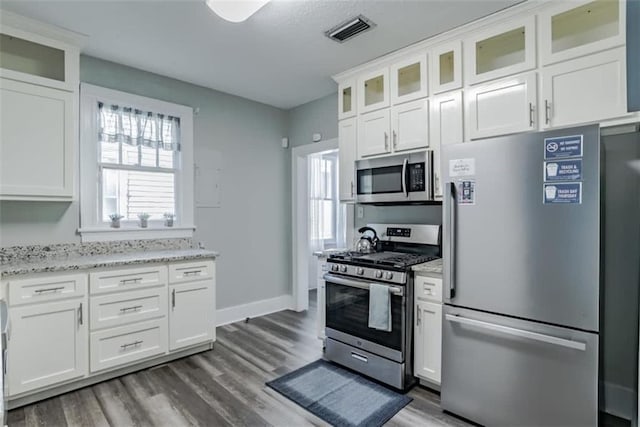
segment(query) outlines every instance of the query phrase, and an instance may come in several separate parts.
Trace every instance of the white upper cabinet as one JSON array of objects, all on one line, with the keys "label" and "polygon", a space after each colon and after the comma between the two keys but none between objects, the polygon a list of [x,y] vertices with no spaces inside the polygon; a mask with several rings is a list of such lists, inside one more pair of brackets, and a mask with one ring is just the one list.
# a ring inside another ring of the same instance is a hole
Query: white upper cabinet
[{"label": "white upper cabinet", "polygon": [[338,116],[339,120],[349,118],[355,116],[356,112],[356,83],[355,79],[350,79],[339,84],[338,91]]},{"label": "white upper cabinet", "polygon": [[460,41],[454,41],[436,47],[431,50],[429,56],[429,79],[430,90],[431,94],[436,94],[462,88],[462,49]]},{"label": "white upper cabinet", "polygon": [[358,113],[361,114],[388,107],[390,105],[389,82],[389,69],[385,68],[371,72],[365,73],[358,78],[358,93],[357,97],[358,105]]},{"label": "white upper cabinet", "polygon": [[418,100],[411,102],[391,107],[391,128],[392,148],[394,152],[423,148],[427,148],[429,144],[428,137],[429,122],[428,117],[429,112],[427,100]]},{"label": "white upper cabinet", "polygon": [[464,142],[464,135],[462,90],[450,92],[441,94],[430,99],[430,147],[433,151],[434,157],[434,194],[437,199],[442,198],[442,178],[440,156],[441,148],[445,145]]},{"label": "white upper cabinet", "polygon": [[487,84],[471,87],[465,94],[467,126],[471,139],[475,139],[509,134],[528,131],[536,129],[536,72],[515,76]]},{"label": "white upper cabinet", "polygon": [[473,84],[523,72],[535,68],[536,64],[535,37],[535,15],[526,19],[492,26],[487,30],[474,34],[464,42],[466,83]]},{"label": "white upper cabinet", "polygon": [[391,91],[391,104],[397,104],[423,98],[428,95],[427,71],[427,57],[426,53],[422,53],[395,63],[390,67]]},{"label": "white upper cabinet", "polygon": [[339,159],[339,197],[341,202],[351,202],[355,200],[355,169],[357,138],[357,120],[356,117],[340,121],[338,125],[339,127],[338,133],[339,149],[338,153]]},{"label": "white upper cabinet", "polygon": [[624,47],[610,50],[545,67],[542,73],[542,84],[541,121],[544,127],[558,127],[590,122],[596,122],[621,117],[627,115],[626,94],[626,55]]},{"label": "white upper cabinet", "polygon": [[550,9],[542,11],[539,15],[540,33],[540,54],[543,65],[554,63],[608,49],[621,45],[625,43],[625,3],[617,0],[604,0],[588,1],[561,2],[556,6]]},{"label": "white upper cabinet", "polygon": [[375,111],[370,113],[359,115],[358,119],[357,138],[357,155],[358,159],[370,156],[385,154],[391,152],[390,141],[390,109],[384,109],[379,111]]}]

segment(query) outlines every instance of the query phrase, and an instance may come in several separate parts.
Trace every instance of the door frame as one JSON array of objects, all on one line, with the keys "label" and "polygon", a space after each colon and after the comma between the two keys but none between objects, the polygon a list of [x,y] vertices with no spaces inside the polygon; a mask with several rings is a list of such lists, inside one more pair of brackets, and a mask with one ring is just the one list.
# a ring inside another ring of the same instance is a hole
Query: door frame
[{"label": "door frame", "polygon": [[338,149],[338,138],[299,146],[292,148],[292,242],[292,288],[293,309],[297,312],[307,310],[309,305],[308,292],[309,286],[308,282],[309,274],[308,263],[303,260],[309,255],[302,249],[309,247],[309,239],[308,220],[300,220],[300,218],[308,218],[308,171],[306,159],[311,154]]}]

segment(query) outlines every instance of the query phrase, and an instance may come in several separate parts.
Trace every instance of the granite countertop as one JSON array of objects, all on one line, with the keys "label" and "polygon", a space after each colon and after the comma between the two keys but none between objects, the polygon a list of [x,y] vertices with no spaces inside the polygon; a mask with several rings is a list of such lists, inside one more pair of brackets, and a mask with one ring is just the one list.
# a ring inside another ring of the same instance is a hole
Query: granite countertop
[{"label": "granite countertop", "polygon": [[313,255],[320,258],[325,258],[332,254],[333,253],[337,253],[346,251],[348,249],[343,248],[339,249],[340,248],[336,248],[332,249],[327,249],[313,252]]},{"label": "granite countertop", "polygon": [[189,260],[212,258],[219,256],[219,252],[201,249],[190,249],[175,249],[144,251],[133,251],[121,253],[92,255],[69,255],[65,257],[50,258],[46,259],[18,260],[3,262],[0,266],[0,277],[4,278],[8,276],[35,273],[90,269],[94,268],[111,267],[134,265],[151,262],[165,262]]},{"label": "granite countertop", "polygon": [[419,273],[425,273],[442,274],[443,262],[442,258],[416,265],[412,267],[412,271]]}]

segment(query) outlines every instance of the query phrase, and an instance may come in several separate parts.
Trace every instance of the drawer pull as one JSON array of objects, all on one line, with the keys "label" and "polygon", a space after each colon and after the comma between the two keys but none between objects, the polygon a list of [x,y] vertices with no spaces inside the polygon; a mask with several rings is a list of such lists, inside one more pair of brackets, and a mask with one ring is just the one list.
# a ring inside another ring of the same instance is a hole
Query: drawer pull
[{"label": "drawer pull", "polygon": [[125,313],[132,310],[135,311],[136,311],[141,308],[142,308],[142,305],[135,305],[137,306],[127,307],[121,308],[120,311],[121,313]]},{"label": "drawer pull", "polygon": [[368,363],[368,358],[363,355],[360,354],[355,352],[351,352],[351,357],[359,361],[366,363]]},{"label": "drawer pull", "polygon": [[201,273],[203,271],[201,270],[194,270],[190,271],[184,271],[183,274],[185,276],[197,275]]},{"label": "drawer pull", "polygon": [[124,350],[125,350],[130,347],[135,347],[143,343],[143,341],[142,340],[138,340],[131,343],[124,344],[119,347]]},{"label": "drawer pull", "polygon": [[137,278],[125,279],[120,280],[120,283],[124,285],[125,284],[134,283],[134,284],[139,282],[143,280],[143,278],[139,278],[141,277]]},{"label": "drawer pull", "polygon": [[38,294],[46,292],[56,292],[59,290],[65,289],[64,288],[64,286],[60,286],[62,287],[55,287],[51,288],[39,289],[35,290],[34,293]]}]

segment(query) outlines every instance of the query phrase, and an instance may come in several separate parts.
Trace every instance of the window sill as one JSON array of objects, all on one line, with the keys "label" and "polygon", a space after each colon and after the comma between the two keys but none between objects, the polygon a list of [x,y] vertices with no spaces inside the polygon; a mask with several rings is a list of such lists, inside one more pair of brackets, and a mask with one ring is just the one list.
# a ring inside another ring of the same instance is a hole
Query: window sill
[{"label": "window sill", "polygon": [[113,241],[124,240],[147,239],[172,238],[192,238],[195,226],[156,227],[145,228],[124,226],[120,228],[94,227],[81,228],[76,231],[81,237],[81,242]]}]

